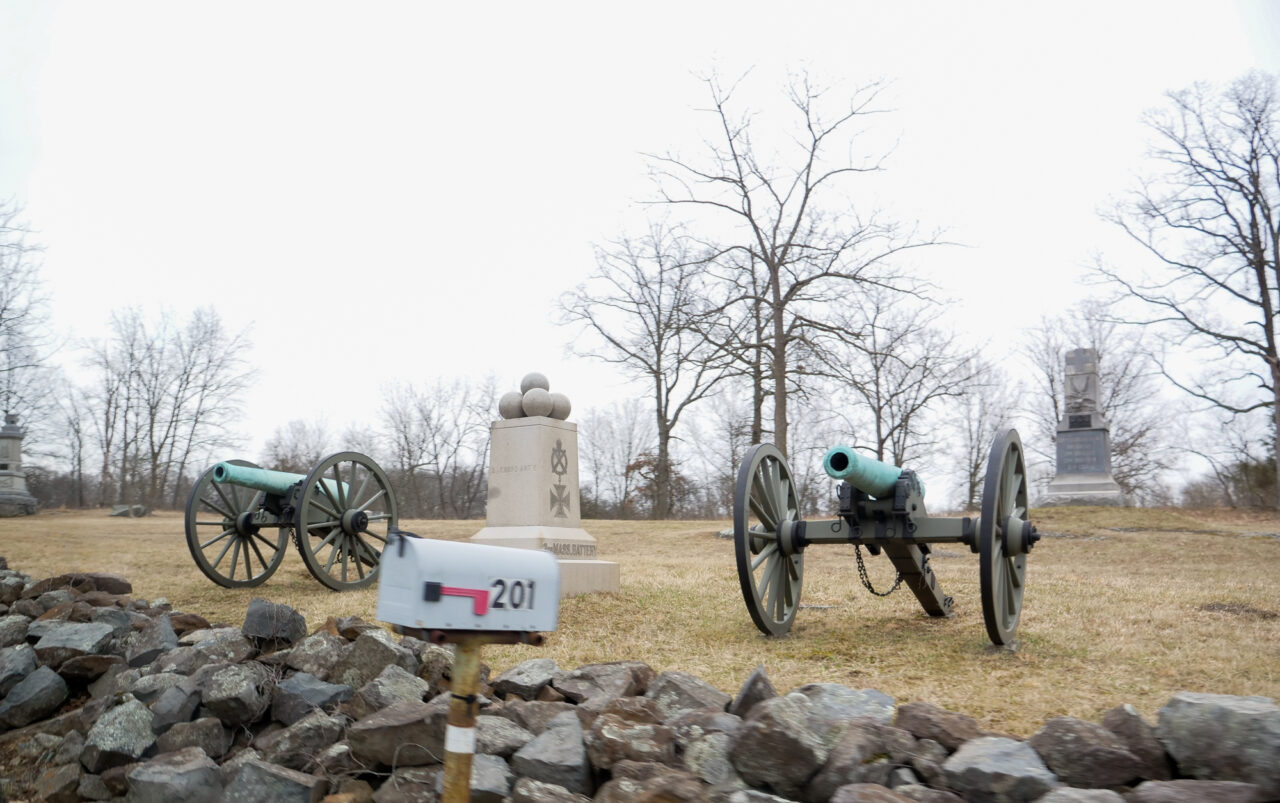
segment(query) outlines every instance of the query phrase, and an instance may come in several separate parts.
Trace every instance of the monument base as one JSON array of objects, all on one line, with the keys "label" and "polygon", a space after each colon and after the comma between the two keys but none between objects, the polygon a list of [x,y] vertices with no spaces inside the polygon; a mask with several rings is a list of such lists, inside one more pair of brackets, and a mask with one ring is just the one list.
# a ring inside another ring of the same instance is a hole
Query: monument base
[{"label": "monument base", "polygon": [[560,597],[577,594],[605,592],[616,593],[620,590],[620,564],[596,559],[596,540],[583,529],[532,525],[528,526],[487,526],[471,537],[471,542],[489,545],[549,551],[557,556],[561,570]]},{"label": "monument base", "polygon": [[1086,506],[1127,506],[1128,503],[1120,487],[1109,474],[1103,473],[1060,474],[1050,481],[1046,493],[1037,500],[1038,506],[1043,507],[1075,505]]},{"label": "monument base", "polygon": [[28,493],[15,490],[0,490],[0,517],[4,518],[33,515],[38,511],[38,501]]}]

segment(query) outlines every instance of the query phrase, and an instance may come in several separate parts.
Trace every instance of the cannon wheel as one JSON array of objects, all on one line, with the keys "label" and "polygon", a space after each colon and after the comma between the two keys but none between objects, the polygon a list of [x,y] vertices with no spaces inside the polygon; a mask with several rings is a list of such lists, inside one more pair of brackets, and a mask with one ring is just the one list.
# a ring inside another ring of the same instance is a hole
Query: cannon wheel
[{"label": "cannon wheel", "polygon": [[789,631],[799,605],[803,575],[803,551],[797,550],[788,554],[782,535],[785,523],[798,520],[798,504],[794,481],[785,458],[773,444],[757,444],[749,450],[741,463],[736,484],[733,510],[735,551],[739,578],[743,595],[753,622],[765,635],[783,635]]},{"label": "cannon wheel", "polygon": [[381,552],[386,543],[388,532],[397,529],[397,508],[387,475],[370,457],[354,452],[340,452],[325,458],[308,474],[297,513],[295,536],[298,548],[310,573],[325,586],[340,591],[367,587],[376,579]]},{"label": "cannon wheel", "polygon": [[[286,552],[289,528],[281,527],[274,542],[260,532],[259,527],[250,522],[250,516],[258,510],[264,498],[264,493],[233,484],[221,484],[213,482],[213,467],[198,479],[187,502],[185,518],[186,539],[189,550],[196,564],[209,579],[224,587],[253,587],[261,584],[276,571]],[[237,466],[257,468],[255,464],[241,460],[226,461]]]},{"label": "cannon wheel", "polygon": [[986,629],[992,642],[997,645],[1011,644],[1014,640],[1021,611],[1026,573],[1026,551],[1019,548],[1018,554],[1010,554],[1005,529],[1011,516],[1025,521],[1028,505],[1027,481],[1023,449],[1017,430],[1007,429],[995,439],[988,460],[978,533],[979,543],[981,598]]}]

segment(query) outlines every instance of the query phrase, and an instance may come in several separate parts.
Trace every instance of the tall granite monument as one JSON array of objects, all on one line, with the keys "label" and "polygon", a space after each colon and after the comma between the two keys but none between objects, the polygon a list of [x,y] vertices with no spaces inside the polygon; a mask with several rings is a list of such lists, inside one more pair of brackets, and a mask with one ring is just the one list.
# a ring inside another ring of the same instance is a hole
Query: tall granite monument
[{"label": "tall granite monument", "polygon": [[1056,454],[1056,474],[1039,504],[1043,506],[1070,505],[1119,506],[1127,503],[1112,475],[1109,426],[1099,410],[1099,389],[1096,351],[1092,349],[1074,349],[1066,353],[1064,392],[1064,417],[1057,427]]},{"label": "tall granite monument", "polygon": [[0,517],[11,517],[35,514],[37,510],[37,501],[28,491],[24,472],[22,468],[22,440],[26,432],[17,424],[17,415],[6,413],[4,426],[0,428]]},{"label": "tall granite monument", "polygon": [[523,378],[520,392],[507,393],[500,399],[499,410],[502,419],[491,424],[490,462],[485,528],[471,537],[473,542],[493,545],[546,550],[558,556],[561,572],[561,595],[619,591],[619,564],[598,560],[596,539],[581,527],[578,463],[577,425],[566,420],[570,410],[570,400],[562,394],[550,392],[546,376],[534,373]]}]

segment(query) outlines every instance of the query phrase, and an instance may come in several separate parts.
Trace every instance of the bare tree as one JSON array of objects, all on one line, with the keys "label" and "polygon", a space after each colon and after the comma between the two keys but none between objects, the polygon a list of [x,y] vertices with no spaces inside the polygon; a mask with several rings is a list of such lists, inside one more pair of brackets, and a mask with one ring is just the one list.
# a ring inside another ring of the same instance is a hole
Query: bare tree
[{"label": "bare tree", "polygon": [[630,468],[637,464],[643,454],[655,452],[654,421],[641,399],[631,398],[603,409],[595,408],[589,409],[579,417],[580,461],[584,475],[583,489],[592,506],[594,517],[633,518],[636,512],[635,492],[638,478]]},{"label": "bare tree", "polygon": [[56,346],[49,324],[48,300],[41,281],[38,257],[42,249],[30,241],[29,229],[21,219],[21,210],[11,202],[0,201],[0,413],[15,413],[27,431],[27,449],[47,435],[43,430],[44,422],[58,419],[56,404],[48,390],[56,382],[47,363]]},{"label": "bare tree", "polygon": [[577,353],[615,364],[650,388],[655,424],[656,447],[652,467],[653,517],[666,519],[671,513],[672,462],[671,444],[683,412],[712,392],[729,371],[729,355],[704,335],[719,312],[707,306],[706,267],[691,251],[688,238],[658,222],[640,240],[622,239],[607,250],[597,250],[598,271],[590,280],[560,299],[563,323],[577,324],[603,342],[603,350],[579,349]]},{"label": "bare tree", "polygon": [[1020,390],[1006,373],[997,366],[974,357],[966,371],[971,376],[953,403],[954,415],[952,420],[958,437],[957,445],[962,467],[961,487],[962,507],[967,510],[979,510],[989,454],[993,441],[1002,430],[1011,424]]},{"label": "bare tree", "polygon": [[410,383],[393,384],[384,391],[383,410],[384,431],[408,514],[437,518],[467,518],[481,513],[487,480],[489,425],[496,409],[495,380],[491,377],[478,385],[459,380],[438,382],[421,390]]},{"label": "bare tree", "polygon": [[[846,338],[849,334],[826,323],[827,306],[834,302],[846,302],[868,286],[894,287],[900,279],[888,263],[895,254],[930,242],[876,212],[860,212],[848,193],[852,178],[883,169],[881,156],[854,157],[860,127],[874,115],[881,86],[875,83],[854,91],[845,103],[828,108],[826,93],[802,74],[791,79],[786,94],[795,113],[795,125],[777,137],[776,151],[757,143],[754,114],[733,107],[736,86],[723,87],[715,77],[707,79],[716,131],[700,161],[669,154],[649,156],[662,203],[707,214],[699,223],[713,265],[733,290],[726,305],[744,306],[743,319],[762,323],[763,341],[747,342],[746,364],[754,366],[755,382],[772,382],[773,442],[786,454],[788,443],[788,399],[799,375],[797,352],[822,336]],[[756,404],[763,404],[763,386],[757,385]],[[767,367],[752,357],[767,356]]]},{"label": "bare tree", "polygon": [[1171,467],[1167,431],[1168,414],[1161,405],[1147,332],[1123,326],[1112,319],[1105,304],[1088,299],[1062,315],[1044,318],[1026,339],[1023,354],[1031,362],[1033,391],[1025,396],[1023,409],[1032,421],[1032,437],[1025,442],[1029,452],[1048,462],[1056,459],[1057,426],[1064,416],[1064,353],[1075,348],[1092,348],[1098,353],[1099,410],[1109,425],[1113,476],[1126,495],[1144,501],[1163,495],[1161,475]]},{"label": "bare tree", "polygon": [[1275,76],[1253,71],[1222,88],[1201,84],[1168,94],[1168,106],[1149,113],[1145,121],[1158,138],[1150,153],[1160,169],[1109,216],[1152,259],[1147,273],[1097,263],[1096,271],[1142,308],[1129,322],[1163,328],[1184,351],[1182,361],[1162,360],[1160,370],[1175,385],[1206,405],[1238,415],[1267,408],[1272,416],[1274,435],[1280,436],[1280,354],[1277,344],[1276,318],[1280,292],[1280,102]]},{"label": "bare tree", "polygon": [[[861,332],[860,339],[840,349],[822,353],[826,373],[838,382],[839,390],[850,391],[870,415],[871,431],[867,437],[877,460],[905,466],[913,453],[937,446],[944,429],[928,427],[928,416],[946,401],[964,394],[974,376],[974,362],[956,345],[954,336],[929,325],[931,314],[926,303],[912,303],[882,288],[875,288],[864,294],[859,303],[847,308],[835,319],[843,330]],[[845,418],[851,429],[856,426],[846,410],[836,409],[836,414]]]},{"label": "bare tree", "polygon": [[265,467],[274,470],[298,474],[307,474],[328,455],[335,451],[328,423],[322,419],[311,420],[293,419],[275,428],[264,444],[260,460]]}]

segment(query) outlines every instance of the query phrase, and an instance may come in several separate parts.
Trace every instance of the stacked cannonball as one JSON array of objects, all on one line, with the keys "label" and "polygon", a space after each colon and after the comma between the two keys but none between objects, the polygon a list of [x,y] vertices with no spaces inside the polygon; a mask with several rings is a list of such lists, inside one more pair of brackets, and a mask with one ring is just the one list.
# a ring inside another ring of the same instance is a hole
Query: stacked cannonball
[{"label": "stacked cannonball", "polygon": [[504,394],[499,401],[499,413],[503,419],[511,419],[542,416],[566,421],[571,409],[570,401],[565,394],[549,392],[549,382],[545,375],[535,372],[527,375],[522,379],[519,392],[514,391]]}]

